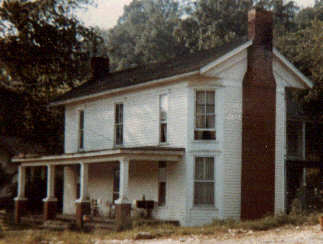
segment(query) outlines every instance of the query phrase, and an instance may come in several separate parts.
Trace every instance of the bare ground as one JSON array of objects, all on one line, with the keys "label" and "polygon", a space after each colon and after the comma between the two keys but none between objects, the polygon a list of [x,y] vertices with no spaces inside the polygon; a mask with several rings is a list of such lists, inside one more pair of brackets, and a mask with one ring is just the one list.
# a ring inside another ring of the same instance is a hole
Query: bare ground
[{"label": "bare ground", "polygon": [[141,243],[148,244],[178,244],[182,243],[191,244],[271,244],[269,243],[278,244],[323,244],[323,231],[320,231],[320,225],[316,225],[314,226],[309,226],[295,227],[289,226],[282,228],[275,229],[267,231],[260,231],[254,232],[250,231],[246,232],[242,230],[230,230],[226,233],[219,236],[188,236],[165,239],[141,240],[133,241],[135,240],[95,240],[93,244],[108,244],[112,243],[117,244],[128,244],[132,243],[137,244]]}]

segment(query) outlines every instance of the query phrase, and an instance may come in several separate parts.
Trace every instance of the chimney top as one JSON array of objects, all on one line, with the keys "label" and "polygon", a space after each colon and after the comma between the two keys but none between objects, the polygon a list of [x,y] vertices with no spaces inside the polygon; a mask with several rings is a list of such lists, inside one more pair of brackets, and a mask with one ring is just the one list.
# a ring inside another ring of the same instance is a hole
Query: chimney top
[{"label": "chimney top", "polygon": [[101,78],[109,73],[109,58],[105,57],[92,57],[91,59],[91,63],[92,75],[94,79],[98,79]]},{"label": "chimney top", "polygon": [[263,45],[268,48],[272,49],[273,31],[273,16],[272,12],[259,8],[253,8],[255,9],[251,9],[248,13],[248,36],[249,40],[253,40],[254,45]]}]

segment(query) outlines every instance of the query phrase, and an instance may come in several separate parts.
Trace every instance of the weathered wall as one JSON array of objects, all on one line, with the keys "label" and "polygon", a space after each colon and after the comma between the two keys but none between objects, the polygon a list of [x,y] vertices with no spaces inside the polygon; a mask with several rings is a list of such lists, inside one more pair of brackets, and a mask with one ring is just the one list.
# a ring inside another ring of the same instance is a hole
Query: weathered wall
[{"label": "weathered wall", "polygon": [[114,109],[115,103],[124,102],[124,147],[143,146],[152,146],[159,145],[159,95],[164,94],[168,94],[168,99],[169,103],[168,108],[168,146],[181,147],[185,147],[186,133],[186,128],[185,124],[186,120],[186,97],[184,84],[174,82],[173,85],[152,89],[143,90],[136,93],[129,93],[125,95],[106,98],[78,105],[71,105],[66,107],[65,120],[65,153],[78,152],[78,110],[84,109],[85,113],[85,141],[84,150],[99,150],[113,148],[114,144]]}]

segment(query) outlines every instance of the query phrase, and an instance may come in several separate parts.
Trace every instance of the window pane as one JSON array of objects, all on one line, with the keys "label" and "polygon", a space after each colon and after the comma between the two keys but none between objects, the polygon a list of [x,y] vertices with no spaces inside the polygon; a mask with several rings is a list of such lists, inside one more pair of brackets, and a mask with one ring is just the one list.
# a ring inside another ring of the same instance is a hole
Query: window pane
[{"label": "window pane", "polygon": [[123,125],[116,125],[116,144],[118,145],[122,145],[123,143]]},{"label": "window pane", "polygon": [[214,203],[214,183],[212,182],[195,182],[194,187],[194,204],[199,205],[213,205]]},{"label": "window pane", "polygon": [[197,91],[196,94],[196,104],[205,104],[205,92],[203,91]]},{"label": "window pane", "polygon": [[196,158],[195,167],[195,180],[203,180],[204,178],[204,165],[203,158]]},{"label": "window pane", "polygon": [[206,117],[202,115],[197,115],[196,118],[196,128],[205,128],[206,121]]},{"label": "window pane", "polygon": [[197,115],[201,115],[205,114],[205,106],[203,105],[198,105],[197,103],[196,107],[196,111]]},{"label": "window pane", "polygon": [[215,103],[215,95],[214,91],[207,91],[207,99],[206,101],[208,105],[214,105]]},{"label": "window pane", "polygon": [[213,180],[214,178],[214,159],[212,158],[205,158],[205,179],[208,180]]},{"label": "window pane", "polygon": [[206,124],[206,128],[214,128],[215,126],[215,116],[213,115],[208,115],[207,118]]},{"label": "window pane", "polygon": [[116,104],[115,115],[115,119],[116,123],[123,123],[123,104]]},{"label": "window pane", "polygon": [[84,112],[82,109],[79,114],[79,148],[82,149],[84,148]]},{"label": "window pane", "polygon": [[206,112],[210,114],[210,113],[214,114],[215,112],[215,106],[213,105],[206,105]]},{"label": "window pane", "polygon": [[167,112],[163,111],[160,111],[160,121],[162,122],[166,121],[165,122],[167,121]]},{"label": "window pane", "polygon": [[160,126],[160,142],[167,142],[167,125],[166,123],[162,123]]},{"label": "window pane", "polygon": [[166,112],[168,111],[168,95],[164,94],[165,95],[161,95],[160,98],[160,110]]}]

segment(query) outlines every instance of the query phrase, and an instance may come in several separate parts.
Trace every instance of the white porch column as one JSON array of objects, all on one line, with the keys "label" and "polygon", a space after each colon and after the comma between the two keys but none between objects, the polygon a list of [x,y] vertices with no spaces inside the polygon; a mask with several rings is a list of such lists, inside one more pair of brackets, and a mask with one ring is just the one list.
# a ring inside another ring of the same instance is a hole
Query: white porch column
[{"label": "white porch column", "polygon": [[63,205],[63,214],[75,214],[76,210],[75,205],[75,200],[77,200],[77,183],[75,168],[72,166],[64,166],[64,176]]},{"label": "white porch column", "polygon": [[128,198],[128,191],[129,173],[129,159],[125,158],[122,158],[120,161],[120,186],[119,199],[117,200],[116,201],[117,204],[126,204],[130,203],[129,199]]},{"label": "white porch column", "polygon": [[80,166],[80,198],[76,201],[81,202],[87,201],[89,200],[88,197],[88,164],[85,163],[81,163]]},{"label": "white porch column", "polygon": [[46,201],[57,201],[57,198],[55,196],[55,165],[47,165],[47,197],[43,200]]},{"label": "white porch column", "polygon": [[26,200],[25,193],[26,175],[26,167],[20,165],[18,169],[18,187],[17,191],[18,193],[16,198],[14,199],[17,200]]}]

